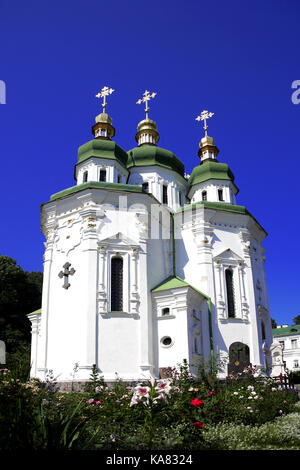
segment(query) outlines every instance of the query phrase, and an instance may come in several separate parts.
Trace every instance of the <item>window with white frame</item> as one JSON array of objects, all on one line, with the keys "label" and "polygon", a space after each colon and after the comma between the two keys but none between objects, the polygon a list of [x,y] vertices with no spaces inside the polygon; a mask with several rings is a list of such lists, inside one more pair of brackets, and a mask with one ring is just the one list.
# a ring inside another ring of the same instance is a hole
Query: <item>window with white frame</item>
[{"label": "window with white frame", "polygon": [[220,321],[227,321],[233,319],[248,321],[249,317],[249,307],[247,297],[246,274],[242,260],[237,259],[236,255],[228,249],[214,259],[217,300],[216,306],[217,308],[218,317]]},{"label": "window with white frame", "polygon": [[123,311],[123,261],[122,257],[118,256],[114,256],[111,260],[111,311]]},{"label": "window with white frame", "polygon": [[291,342],[291,348],[293,349],[297,349],[298,345],[298,343],[297,339],[292,339]]},{"label": "window with white frame", "polygon": [[148,192],[149,192],[149,184],[148,182],[144,182],[143,181],[142,186],[143,191]]},{"label": "window with white frame", "polygon": [[106,169],[100,169],[99,177],[99,181],[102,182],[106,182],[106,173],[107,175]]},{"label": "window with white frame", "polygon": [[87,182],[88,180],[88,171],[84,171],[83,176],[83,183]]},{"label": "window with white frame", "polygon": [[[120,233],[110,239],[98,242],[99,246],[99,286],[97,296],[99,313],[104,315],[110,312],[120,312],[135,315],[139,315],[139,305],[140,305],[138,273],[139,257],[139,247],[132,244],[132,240],[127,239]],[[124,243],[120,251],[121,243]]]},{"label": "window with white frame", "polygon": [[179,190],[179,204],[181,207],[182,203],[182,194]]},{"label": "window with white frame", "polygon": [[235,306],[234,283],[233,282],[233,272],[231,268],[227,268],[225,271],[226,292],[227,300],[227,305],[228,317],[230,318],[234,318],[236,317]]},{"label": "window with white frame", "polygon": [[219,201],[224,202],[223,189],[218,189],[218,197]]},{"label": "window with white frame", "polygon": [[163,204],[168,204],[168,187],[167,185],[163,185]]},{"label": "window with white frame", "polygon": [[164,307],[163,309],[162,307],[161,314],[163,316],[170,315],[170,308],[168,307]]},{"label": "window with white frame", "polygon": [[265,340],[266,338],[266,334],[265,325],[263,321],[261,321],[261,328],[262,340]]}]

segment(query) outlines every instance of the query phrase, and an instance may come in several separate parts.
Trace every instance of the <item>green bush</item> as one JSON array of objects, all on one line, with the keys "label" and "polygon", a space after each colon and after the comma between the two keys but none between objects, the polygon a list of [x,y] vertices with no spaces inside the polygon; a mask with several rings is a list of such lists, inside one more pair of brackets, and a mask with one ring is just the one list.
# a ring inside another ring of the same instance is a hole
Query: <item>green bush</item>
[{"label": "green bush", "polygon": [[[107,387],[95,366],[91,376],[91,380],[83,393],[76,392],[64,393],[59,392],[51,370],[44,382],[37,379],[22,381],[16,378],[6,368],[0,372],[0,450],[27,449],[102,449],[108,450],[179,449],[190,450],[220,448],[240,448],[234,445],[232,429],[236,430],[237,439],[245,443],[247,435],[255,436],[250,430],[261,430],[257,435],[263,436],[264,429],[273,429],[278,420],[283,418],[295,410],[298,395],[291,390],[282,390],[280,385],[271,379],[257,375],[255,368],[248,368],[242,376],[232,376],[226,381],[218,381],[211,368],[203,367],[198,377],[192,377],[186,362],[177,369],[170,369],[170,378],[162,380],[153,380],[129,385],[118,379],[112,387]],[[260,444],[251,438],[251,446]],[[274,436],[274,443],[269,445],[278,445]]]}]

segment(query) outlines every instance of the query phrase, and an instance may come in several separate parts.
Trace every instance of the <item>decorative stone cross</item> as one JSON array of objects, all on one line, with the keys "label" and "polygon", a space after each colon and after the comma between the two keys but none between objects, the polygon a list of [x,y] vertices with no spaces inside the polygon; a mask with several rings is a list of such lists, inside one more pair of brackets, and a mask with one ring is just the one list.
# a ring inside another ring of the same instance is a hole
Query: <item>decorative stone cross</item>
[{"label": "decorative stone cross", "polygon": [[208,110],[203,110],[199,116],[197,116],[196,120],[200,122],[200,121],[204,121],[204,126],[205,134],[207,137],[207,124],[206,120],[213,116],[215,114],[211,112],[206,111]]},{"label": "decorative stone cross", "polygon": [[68,282],[69,278],[68,280],[69,275],[73,275],[75,273],[75,269],[73,268],[69,269],[71,265],[71,263],[67,262],[63,265],[64,271],[62,271],[57,275],[61,278],[65,277],[64,278],[64,283],[62,287],[66,289],[67,289],[70,287],[70,283]]},{"label": "decorative stone cross", "polygon": [[146,103],[145,107],[146,119],[148,119],[149,110],[148,101],[152,98],[153,98],[158,94],[155,92],[154,91],[151,95],[150,92],[147,90],[146,90],[143,95],[143,98],[138,100],[136,103],[136,104],[140,104],[144,102]]},{"label": "decorative stone cross", "polygon": [[100,92],[95,95],[97,99],[98,98],[103,98],[102,109],[103,107],[103,113],[105,113],[106,107],[106,96],[107,96],[113,93],[115,90],[106,86],[102,88]]}]

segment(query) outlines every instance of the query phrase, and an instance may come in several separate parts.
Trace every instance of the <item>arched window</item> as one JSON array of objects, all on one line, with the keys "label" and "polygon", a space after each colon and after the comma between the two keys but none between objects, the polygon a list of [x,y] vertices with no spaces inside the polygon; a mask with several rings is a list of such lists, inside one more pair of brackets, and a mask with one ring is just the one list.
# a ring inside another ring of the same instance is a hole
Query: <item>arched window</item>
[{"label": "arched window", "polygon": [[219,201],[224,201],[223,194],[223,190],[222,189],[218,189],[218,195]]},{"label": "arched window", "polygon": [[123,311],[123,259],[120,257],[113,257],[111,260],[111,311]]},{"label": "arched window", "polygon": [[266,336],[265,325],[263,321],[261,323],[262,339],[263,340],[267,339],[266,338]]},{"label": "arched window", "polygon": [[88,171],[84,171],[83,176],[83,183],[87,182],[88,180]]},{"label": "arched window", "polygon": [[207,201],[207,191],[202,191],[202,201]]},{"label": "arched window", "polygon": [[149,183],[147,182],[143,182],[142,185],[142,189],[146,192],[150,191],[149,190]]},{"label": "arched window", "polygon": [[163,204],[168,204],[168,187],[165,185],[163,185]]},{"label": "arched window", "polygon": [[102,182],[106,182],[106,171],[105,169],[101,169],[100,172],[99,177],[99,181]]},{"label": "arched window", "polygon": [[225,270],[226,287],[227,295],[227,299],[228,317],[231,318],[235,318],[235,310],[234,293],[233,274],[232,270],[229,268]]}]

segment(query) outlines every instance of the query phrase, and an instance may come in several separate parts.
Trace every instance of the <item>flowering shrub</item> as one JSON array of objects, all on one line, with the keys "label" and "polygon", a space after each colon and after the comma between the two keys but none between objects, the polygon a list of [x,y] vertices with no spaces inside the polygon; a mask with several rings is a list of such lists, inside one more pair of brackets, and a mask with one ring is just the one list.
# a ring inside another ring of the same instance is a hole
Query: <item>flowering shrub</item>
[{"label": "flowering shrub", "polygon": [[154,405],[161,400],[166,400],[171,390],[170,381],[166,380],[160,380],[156,383],[154,379],[150,381],[150,386],[144,386],[139,384],[134,387],[131,401],[130,406],[132,406],[136,404],[141,403],[148,406]]},{"label": "flowering shrub", "polygon": [[34,378],[24,382],[11,376],[10,371],[6,369],[0,370],[0,437],[0,449],[38,448],[107,449],[183,449],[187,450],[211,448],[219,448],[218,437],[223,433],[225,437],[223,448],[234,448],[234,442],[230,440],[231,429],[239,429],[239,435],[246,435],[246,429],[257,429],[282,419],[289,413],[293,411],[297,396],[292,389],[282,389],[282,385],[271,379],[261,376],[255,367],[248,367],[243,374],[230,376],[227,381],[218,381],[211,375],[206,379],[192,377],[184,364],[178,368],[170,368],[167,379],[153,380],[126,385],[119,378],[112,387],[107,387],[97,370],[93,369],[93,379],[84,392],[60,393],[53,372],[49,371],[44,382]]}]

